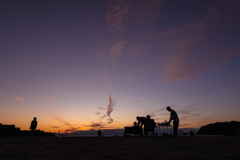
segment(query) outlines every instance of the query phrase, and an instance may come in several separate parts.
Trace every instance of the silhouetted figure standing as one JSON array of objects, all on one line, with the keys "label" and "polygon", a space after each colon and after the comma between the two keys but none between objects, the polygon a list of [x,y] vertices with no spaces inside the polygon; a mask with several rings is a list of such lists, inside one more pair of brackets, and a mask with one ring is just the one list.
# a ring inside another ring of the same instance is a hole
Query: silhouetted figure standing
[{"label": "silhouetted figure standing", "polygon": [[145,117],[141,117],[137,116],[136,118],[138,121],[138,125],[137,126],[141,128],[141,132],[140,136],[142,136],[142,126],[146,124],[145,123],[146,118]]},{"label": "silhouetted figure standing", "polygon": [[37,128],[37,123],[36,119],[37,119],[35,116],[31,123],[31,126],[30,127],[32,136],[34,136],[36,128]]},{"label": "silhouetted figure standing", "polygon": [[191,129],[190,136],[194,136],[194,134],[192,130]]},{"label": "silhouetted figure standing", "polygon": [[178,137],[178,133],[179,119],[177,113],[172,109],[168,106],[166,109],[170,112],[171,112],[170,117],[170,119],[168,123],[170,124],[170,123],[173,119],[173,137]]},{"label": "silhouetted figure standing", "polygon": [[102,133],[99,128],[98,135],[100,137],[102,137]]}]

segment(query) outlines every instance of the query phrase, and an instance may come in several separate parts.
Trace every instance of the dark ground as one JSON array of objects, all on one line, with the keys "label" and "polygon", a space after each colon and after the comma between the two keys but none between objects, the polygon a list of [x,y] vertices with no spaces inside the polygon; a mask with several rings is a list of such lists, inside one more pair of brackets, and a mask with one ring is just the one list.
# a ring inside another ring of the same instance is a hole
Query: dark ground
[{"label": "dark ground", "polygon": [[192,160],[204,160],[208,159],[225,160],[240,160],[240,136],[230,136],[204,137],[180,137],[176,138],[170,137],[151,137],[147,138],[141,137],[104,137],[100,138],[96,137],[0,137],[0,160],[43,160],[83,160],[87,159],[102,160],[108,159],[121,160],[129,159],[134,160],[156,160],[160,159],[163,160],[167,159]]}]

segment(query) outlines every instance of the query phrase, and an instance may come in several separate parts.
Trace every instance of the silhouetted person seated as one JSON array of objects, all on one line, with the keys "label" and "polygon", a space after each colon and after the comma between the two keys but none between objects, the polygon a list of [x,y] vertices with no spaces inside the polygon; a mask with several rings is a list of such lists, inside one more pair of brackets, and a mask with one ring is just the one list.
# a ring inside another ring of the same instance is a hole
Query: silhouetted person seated
[{"label": "silhouetted person seated", "polygon": [[178,137],[178,133],[179,119],[177,113],[172,109],[168,106],[166,109],[170,112],[171,112],[170,117],[170,119],[168,123],[170,124],[170,123],[173,119],[173,137]]},{"label": "silhouetted person seated", "polygon": [[99,128],[98,135],[100,137],[104,136],[103,135],[101,131],[100,130]]},{"label": "silhouetted person seated", "polygon": [[134,134],[137,138],[138,134],[138,130],[139,131],[138,127],[137,122],[132,123],[135,125],[133,126],[135,134]]},{"label": "silhouetted person seated", "polygon": [[147,115],[144,126],[144,136],[148,136],[148,133],[149,131],[154,132],[154,130],[156,126],[156,124],[154,120],[149,118],[151,117],[148,115]]},{"label": "silhouetted person seated", "polygon": [[135,125],[132,127],[138,127],[137,122],[132,123]]},{"label": "silhouetted person seated", "polygon": [[36,119],[37,119],[35,116],[31,123],[30,130],[31,128],[31,135],[34,136],[36,128],[37,128],[37,123]]}]

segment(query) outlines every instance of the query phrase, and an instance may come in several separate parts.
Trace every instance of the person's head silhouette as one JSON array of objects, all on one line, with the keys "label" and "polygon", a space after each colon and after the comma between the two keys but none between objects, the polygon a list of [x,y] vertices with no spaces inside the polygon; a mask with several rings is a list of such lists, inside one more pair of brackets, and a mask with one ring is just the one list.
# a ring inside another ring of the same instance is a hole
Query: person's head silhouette
[{"label": "person's head silhouette", "polygon": [[166,109],[170,112],[171,110],[172,109],[168,106]]}]

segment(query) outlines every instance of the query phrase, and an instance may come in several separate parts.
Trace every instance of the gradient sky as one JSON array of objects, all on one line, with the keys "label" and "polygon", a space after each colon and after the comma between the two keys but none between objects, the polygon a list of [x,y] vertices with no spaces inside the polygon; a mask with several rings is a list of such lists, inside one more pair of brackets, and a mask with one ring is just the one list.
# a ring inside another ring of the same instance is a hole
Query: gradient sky
[{"label": "gradient sky", "polygon": [[[52,132],[63,131],[67,129],[83,130],[100,128],[111,129],[124,128],[124,126],[131,126],[138,116],[152,115],[156,122],[162,122],[169,119],[169,113],[166,109],[167,105],[171,107],[178,113],[180,120],[180,128],[186,128],[191,127],[198,128],[209,123],[231,121],[231,120],[240,121],[240,6],[240,0],[181,0],[77,0],[66,1],[60,0],[0,0],[0,20],[1,24],[0,37],[0,109],[0,123],[7,124],[14,124],[24,130],[28,130],[33,117],[37,117],[39,129]],[[111,94],[112,102],[109,111],[110,118],[106,113],[109,103],[108,90]]]}]

